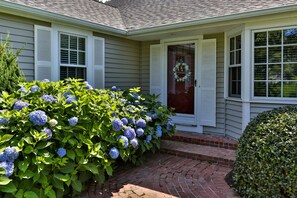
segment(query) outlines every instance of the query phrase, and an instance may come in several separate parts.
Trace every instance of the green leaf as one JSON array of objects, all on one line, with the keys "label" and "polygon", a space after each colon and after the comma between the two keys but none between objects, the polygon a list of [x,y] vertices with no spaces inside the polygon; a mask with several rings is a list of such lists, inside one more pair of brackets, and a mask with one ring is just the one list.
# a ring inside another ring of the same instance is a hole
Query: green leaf
[{"label": "green leaf", "polygon": [[98,174],[98,169],[96,165],[92,163],[88,163],[82,166],[94,174]]},{"label": "green leaf", "polygon": [[111,166],[106,166],[105,169],[106,167],[106,171],[109,176],[112,176],[113,170]]},{"label": "green leaf", "polygon": [[80,181],[78,180],[73,180],[71,184],[71,185],[75,191],[80,192],[82,191],[82,185]]},{"label": "green leaf", "polygon": [[33,147],[30,145],[26,147],[23,151],[23,153],[28,154],[32,152],[33,151]]},{"label": "green leaf", "polygon": [[24,194],[24,190],[22,189],[18,190],[18,191],[15,196],[17,198],[23,198]]},{"label": "green leaf", "polygon": [[70,177],[70,176],[66,174],[67,175],[59,174],[54,174],[54,177],[58,179],[59,180],[64,182],[69,181]]},{"label": "green leaf", "polygon": [[14,135],[9,134],[5,134],[5,135],[1,137],[0,141],[0,145],[1,144],[10,140]]},{"label": "green leaf", "polygon": [[10,181],[13,181],[7,177],[3,176],[0,176],[0,185],[6,185],[10,183]]},{"label": "green leaf", "polygon": [[54,190],[52,189],[48,192],[47,196],[50,198],[56,198],[56,194]]},{"label": "green leaf", "polygon": [[25,198],[39,198],[37,194],[35,192],[31,191],[26,191],[24,195]]},{"label": "green leaf", "polygon": [[15,185],[11,182],[9,184],[2,186],[0,186],[0,192],[11,193],[13,193],[17,191],[17,189]]},{"label": "green leaf", "polygon": [[38,144],[35,148],[36,149],[40,150],[38,149],[43,149],[51,145],[52,144],[54,143],[52,142],[41,142],[39,143]]},{"label": "green leaf", "polygon": [[18,163],[18,167],[22,172],[26,172],[26,171],[29,166],[29,165],[28,161],[22,161]]},{"label": "green leaf", "polygon": [[6,174],[6,172],[4,168],[0,167],[0,174],[2,175]]},{"label": "green leaf", "polygon": [[64,186],[63,182],[55,178],[53,178],[53,182],[52,183],[56,189],[60,189],[60,190],[64,191]]},{"label": "green leaf", "polygon": [[67,154],[66,152],[67,156],[68,157],[73,160],[75,160],[75,152],[72,150],[67,150]]},{"label": "green leaf", "polygon": [[65,167],[61,168],[60,167],[60,172],[65,173],[65,174],[73,172],[74,170],[75,165],[72,163],[68,163]]}]

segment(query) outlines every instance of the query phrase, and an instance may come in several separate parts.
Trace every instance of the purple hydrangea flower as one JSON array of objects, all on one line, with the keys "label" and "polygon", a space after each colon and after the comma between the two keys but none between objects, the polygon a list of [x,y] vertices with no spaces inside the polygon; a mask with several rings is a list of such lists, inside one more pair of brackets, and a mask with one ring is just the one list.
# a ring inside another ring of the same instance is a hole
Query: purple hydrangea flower
[{"label": "purple hydrangea flower", "polygon": [[138,136],[142,136],[144,134],[144,130],[142,128],[138,128],[136,131],[136,132]]},{"label": "purple hydrangea flower", "polygon": [[129,140],[130,138],[130,140],[135,138],[136,136],[135,130],[133,128],[129,127],[127,127],[124,132],[124,134]]},{"label": "purple hydrangea flower", "polygon": [[113,98],[115,98],[115,94],[113,93],[112,93],[109,95]]},{"label": "purple hydrangea flower", "polygon": [[161,126],[157,126],[156,129],[156,135],[157,137],[161,137],[162,135],[162,127]]},{"label": "purple hydrangea flower", "polygon": [[150,142],[152,140],[152,136],[150,135],[148,135],[146,139],[146,142]]},{"label": "purple hydrangea flower", "polygon": [[122,136],[122,135],[118,137],[118,140],[121,141],[122,139],[123,143],[124,148],[125,148],[129,145],[128,138],[126,136]]},{"label": "purple hydrangea flower", "polygon": [[114,147],[110,149],[109,155],[110,155],[112,159],[117,159],[119,155],[119,152],[117,148]]},{"label": "purple hydrangea flower", "polygon": [[18,91],[20,92],[27,93],[27,89],[25,87],[21,87]]},{"label": "purple hydrangea flower", "polygon": [[94,88],[86,81],[84,82],[85,84],[86,89],[92,90]]},{"label": "purple hydrangea flower", "polygon": [[31,87],[30,91],[33,93],[38,91],[41,90],[37,85],[35,85]]},{"label": "purple hydrangea flower", "polygon": [[12,162],[2,162],[1,161],[0,166],[2,169],[3,167],[6,172],[5,176],[8,177],[9,177],[13,174],[14,168],[14,163]]},{"label": "purple hydrangea flower", "polygon": [[114,117],[117,115],[114,111],[111,115]]},{"label": "purple hydrangea flower", "polygon": [[48,79],[43,79],[42,82],[47,83],[51,81]]},{"label": "purple hydrangea flower", "polygon": [[9,122],[9,120],[5,118],[0,118],[0,125],[7,125]]},{"label": "purple hydrangea flower", "polygon": [[27,108],[29,105],[29,103],[21,101],[20,99],[19,101],[15,102],[14,107],[13,105],[13,109],[21,111],[19,110],[22,110],[23,108]]},{"label": "purple hydrangea flower", "polygon": [[35,125],[41,126],[45,125],[47,121],[47,117],[44,111],[38,110],[36,111],[34,111],[29,114],[30,121]]},{"label": "purple hydrangea flower", "polygon": [[4,151],[0,153],[0,161],[2,162],[6,161],[4,162],[14,162],[14,160],[18,158],[19,154],[16,149],[17,148],[8,146]]},{"label": "purple hydrangea flower", "polygon": [[44,95],[40,98],[43,100],[47,102],[51,102],[56,101],[58,100],[54,97],[50,95]]},{"label": "purple hydrangea flower", "polygon": [[130,143],[134,149],[135,148],[138,146],[138,140],[139,139],[135,138],[131,140],[130,139]]},{"label": "purple hydrangea flower", "polygon": [[127,118],[122,118],[121,120],[123,123],[123,125],[127,125],[128,123],[128,122]]},{"label": "purple hydrangea flower", "polygon": [[120,101],[124,104],[128,101],[125,99],[120,99]]},{"label": "purple hydrangea flower", "polygon": [[137,120],[136,124],[137,126],[142,128],[146,127],[146,121],[142,119],[138,119],[140,120]]},{"label": "purple hydrangea flower", "polygon": [[134,102],[134,105],[137,106],[141,103],[137,100],[137,101]]},{"label": "purple hydrangea flower", "polygon": [[167,123],[166,130],[169,130],[167,131],[172,130],[172,126],[173,128],[175,124],[171,121],[168,121]]},{"label": "purple hydrangea flower", "polygon": [[117,91],[117,87],[116,86],[112,86],[111,90],[113,91]]},{"label": "purple hydrangea flower", "polygon": [[63,96],[67,98],[73,93],[69,92],[64,92],[63,95]]},{"label": "purple hydrangea flower", "polygon": [[112,123],[113,127],[113,130],[116,131],[120,131],[122,129],[123,125],[123,123],[120,119],[116,118],[115,118]]},{"label": "purple hydrangea flower", "polygon": [[44,132],[49,136],[44,140],[48,140],[52,138],[52,132],[49,128],[45,128],[41,131]]},{"label": "purple hydrangea flower", "polygon": [[77,117],[73,117],[68,120],[70,126],[75,126],[78,122],[78,118]]},{"label": "purple hydrangea flower", "polygon": [[61,147],[61,148],[58,149],[57,153],[60,158],[63,158],[66,154],[66,149]]},{"label": "purple hydrangea flower", "polygon": [[135,124],[135,118],[131,118],[127,121],[131,124]]},{"label": "purple hydrangea flower", "polygon": [[73,103],[78,100],[77,99],[75,96],[69,95],[68,96],[66,99],[66,103],[69,104],[75,104]]}]

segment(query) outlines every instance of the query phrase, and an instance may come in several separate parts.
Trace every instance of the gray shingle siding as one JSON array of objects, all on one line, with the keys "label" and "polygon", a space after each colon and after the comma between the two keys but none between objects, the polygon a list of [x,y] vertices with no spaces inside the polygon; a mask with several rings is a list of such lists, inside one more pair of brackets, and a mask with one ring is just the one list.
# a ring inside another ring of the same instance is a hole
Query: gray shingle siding
[{"label": "gray shingle siding", "polygon": [[226,100],[226,135],[233,138],[237,139],[241,136],[242,132],[242,102],[240,101]]}]

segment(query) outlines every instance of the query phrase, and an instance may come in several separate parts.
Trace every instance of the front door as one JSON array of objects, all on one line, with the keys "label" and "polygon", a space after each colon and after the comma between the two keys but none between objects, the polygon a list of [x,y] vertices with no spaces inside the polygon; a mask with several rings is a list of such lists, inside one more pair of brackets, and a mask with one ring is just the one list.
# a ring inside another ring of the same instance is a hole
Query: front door
[{"label": "front door", "polygon": [[177,44],[167,45],[167,106],[175,109],[176,117],[173,118],[175,123],[182,124],[196,124],[196,104],[195,100],[196,96],[195,91],[195,68],[196,62],[195,58],[196,44],[194,43],[188,43],[184,44]]}]

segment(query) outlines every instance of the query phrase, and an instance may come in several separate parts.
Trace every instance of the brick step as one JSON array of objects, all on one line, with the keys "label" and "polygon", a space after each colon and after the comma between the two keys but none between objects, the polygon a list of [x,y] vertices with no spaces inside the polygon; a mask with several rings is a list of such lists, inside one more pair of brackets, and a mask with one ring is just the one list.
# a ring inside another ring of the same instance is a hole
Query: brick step
[{"label": "brick step", "polygon": [[204,145],[209,146],[236,150],[236,149],[238,145],[238,141],[234,140],[230,138],[218,136],[201,134],[195,133],[186,132],[178,131],[167,140],[170,140],[182,142],[185,142],[195,144]]},{"label": "brick step", "polygon": [[161,152],[175,155],[177,156],[189,158],[197,160],[206,161],[223,165],[231,167],[233,164],[235,160],[235,150],[204,145],[195,144],[184,142],[175,141],[169,140],[162,140],[161,147]]}]

